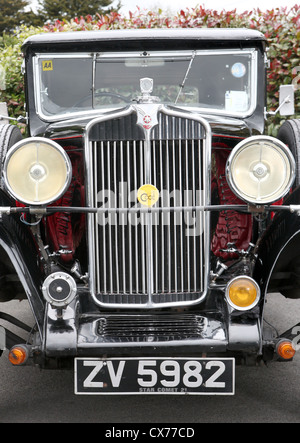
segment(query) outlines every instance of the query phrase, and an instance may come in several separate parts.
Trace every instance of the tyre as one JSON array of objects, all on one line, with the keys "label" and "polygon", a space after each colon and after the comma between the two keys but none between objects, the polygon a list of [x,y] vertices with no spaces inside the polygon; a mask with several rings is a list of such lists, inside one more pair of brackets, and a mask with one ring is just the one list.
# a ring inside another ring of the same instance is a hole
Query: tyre
[{"label": "tyre", "polygon": [[[0,302],[8,301],[16,297],[17,290],[18,284],[13,281],[10,281],[10,277],[15,277],[14,270],[10,267],[10,262],[7,257],[2,257],[2,250],[0,250]],[[4,161],[7,152],[12,146],[23,138],[21,133],[18,127],[14,125],[6,124],[0,124],[0,188],[4,188],[2,177],[2,173]]]},{"label": "tyre", "polygon": [[296,165],[296,178],[293,187],[299,186],[300,182],[300,120],[295,119],[291,119],[284,122],[280,128],[278,134],[277,138],[288,146],[295,159]]},{"label": "tyre", "polygon": [[0,124],[0,186],[3,190],[2,174],[3,166],[5,157],[7,152],[12,146],[23,138],[21,132],[17,126],[9,124]]}]

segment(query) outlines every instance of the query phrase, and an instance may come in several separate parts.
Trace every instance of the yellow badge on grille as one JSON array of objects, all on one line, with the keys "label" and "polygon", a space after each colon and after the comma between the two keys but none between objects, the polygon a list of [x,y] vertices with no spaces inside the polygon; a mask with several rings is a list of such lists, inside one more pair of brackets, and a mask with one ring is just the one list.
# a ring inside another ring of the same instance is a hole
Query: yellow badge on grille
[{"label": "yellow badge on grille", "polygon": [[158,201],[159,197],[159,192],[157,188],[153,185],[149,184],[145,184],[140,187],[137,192],[137,197],[139,202],[143,205],[148,206],[152,206]]}]

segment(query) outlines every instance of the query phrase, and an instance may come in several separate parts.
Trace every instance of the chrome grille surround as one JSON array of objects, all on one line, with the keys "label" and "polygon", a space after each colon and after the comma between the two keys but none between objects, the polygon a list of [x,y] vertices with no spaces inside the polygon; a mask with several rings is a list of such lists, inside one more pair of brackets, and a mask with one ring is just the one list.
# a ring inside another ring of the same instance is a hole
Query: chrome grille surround
[{"label": "chrome grille surround", "polygon": [[[88,214],[89,279],[90,291],[97,305],[113,308],[150,308],[182,306],[197,304],[205,298],[208,286],[210,238],[209,232],[210,214],[202,209],[210,203],[211,149],[211,128],[207,121],[200,116],[154,104],[130,105],[121,111],[95,118],[87,126],[85,136],[85,153],[87,184],[87,205],[97,208],[100,191],[112,192],[113,197],[108,199],[107,207],[99,207],[98,214]],[[161,198],[157,204],[150,208],[119,199],[120,183],[126,183],[130,192],[143,184],[154,184],[160,192],[175,190],[167,188],[171,182],[180,188],[179,193],[172,196],[173,204]],[[184,236],[185,225],[183,217],[196,219],[199,223],[201,234],[197,236]],[[137,119],[136,128],[128,135],[129,128],[124,127],[125,139],[119,140],[118,122],[125,118]],[[115,129],[103,138],[99,125],[110,120]],[[182,196],[191,184],[193,189],[192,197],[184,200]],[[129,217],[139,217],[140,226],[129,223]],[[151,124],[145,124],[144,115],[151,116]],[[200,188],[196,194],[196,185]]]}]

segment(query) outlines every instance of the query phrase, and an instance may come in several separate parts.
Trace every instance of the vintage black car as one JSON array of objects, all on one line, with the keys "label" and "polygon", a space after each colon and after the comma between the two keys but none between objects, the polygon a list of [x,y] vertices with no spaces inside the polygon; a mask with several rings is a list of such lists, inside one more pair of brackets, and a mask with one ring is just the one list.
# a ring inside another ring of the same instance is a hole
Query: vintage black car
[{"label": "vintage black car", "polygon": [[[16,365],[33,364],[45,368],[74,368],[76,394],[98,394],[121,393],[234,394],[234,364],[292,360],[297,347],[298,325],[279,337],[264,321],[264,308],[267,295],[278,291],[288,298],[300,298],[300,221],[299,168],[300,122],[287,117],[276,138],[265,135],[267,47],[265,37],[257,31],[241,29],[156,29],[40,34],[27,39],[23,46],[25,66],[27,138],[22,137],[16,125],[4,123],[0,126],[1,174],[0,266],[1,270],[0,304],[17,297],[27,297],[36,323],[33,329],[9,315],[0,312],[0,318],[28,331],[27,341],[1,326],[0,349],[9,349],[9,360]],[[294,86],[281,87],[278,111],[283,115],[293,115]]]}]

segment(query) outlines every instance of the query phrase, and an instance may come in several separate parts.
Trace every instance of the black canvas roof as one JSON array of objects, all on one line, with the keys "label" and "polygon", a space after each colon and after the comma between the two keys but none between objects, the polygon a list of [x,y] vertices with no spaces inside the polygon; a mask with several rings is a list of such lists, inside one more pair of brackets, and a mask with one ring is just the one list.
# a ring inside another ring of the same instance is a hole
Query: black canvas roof
[{"label": "black canvas roof", "polygon": [[106,49],[123,50],[127,46],[133,49],[141,49],[148,46],[157,49],[170,49],[170,47],[180,49],[198,46],[200,47],[219,46],[238,46],[265,45],[266,40],[264,36],[261,32],[255,30],[232,28],[178,28],[174,29],[164,28],[156,28],[154,29],[137,29],[94,31],[82,31],[49,33],[38,34],[30,37],[24,42],[23,47],[24,52],[31,49],[39,51],[50,50],[57,51],[70,49],[76,47],[76,50],[97,50]]}]

